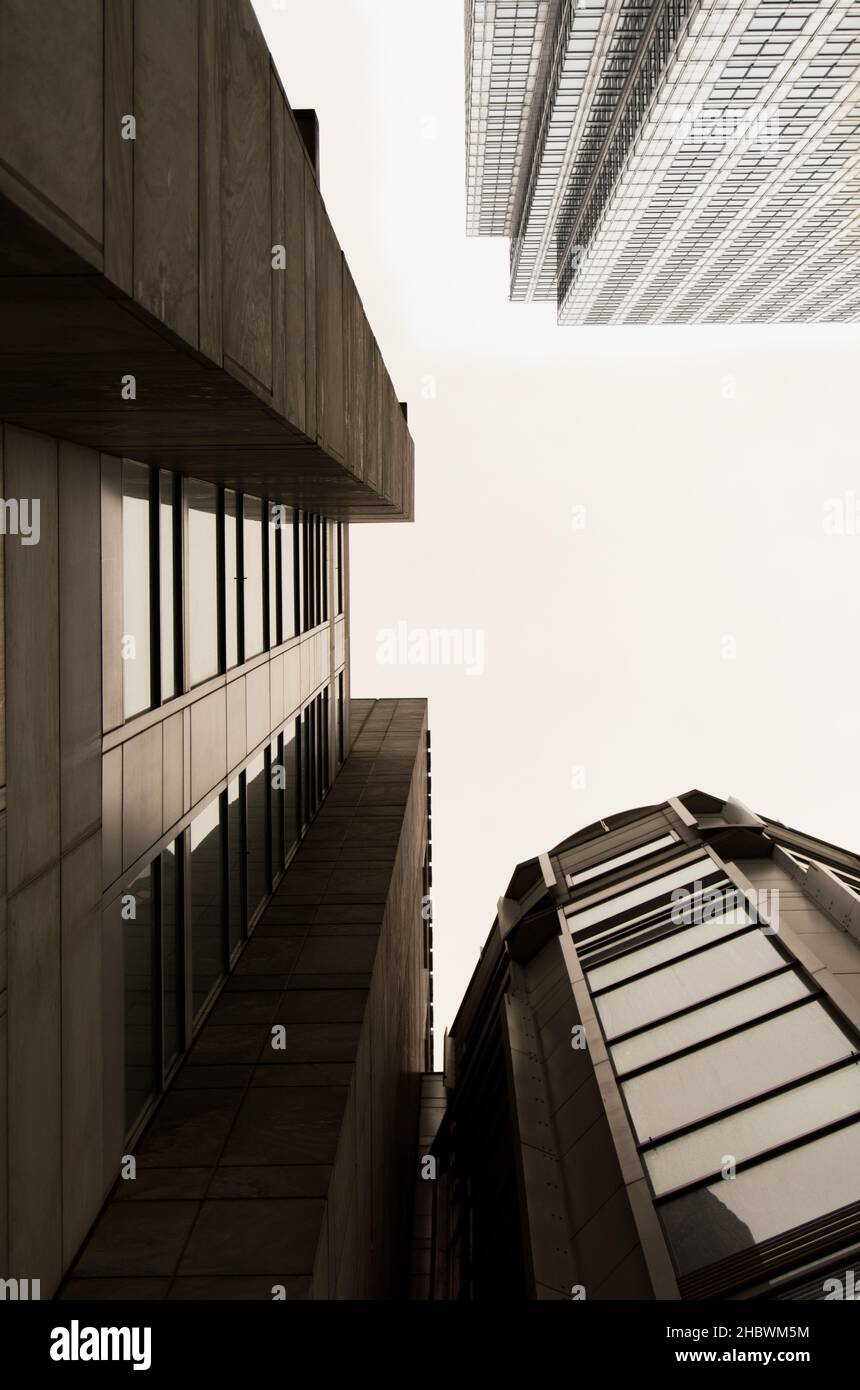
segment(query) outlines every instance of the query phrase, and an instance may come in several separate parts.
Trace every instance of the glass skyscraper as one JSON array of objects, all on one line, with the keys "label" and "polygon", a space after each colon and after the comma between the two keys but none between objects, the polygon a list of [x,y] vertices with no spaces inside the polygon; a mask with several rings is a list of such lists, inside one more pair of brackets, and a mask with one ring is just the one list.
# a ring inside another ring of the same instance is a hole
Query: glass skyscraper
[{"label": "glass skyscraper", "polygon": [[860,4],[849,0],[466,0],[467,231],[473,235],[505,235],[511,239],[510,296],[514,301],[555,300],[561,324],[856,321],[860,314],[860,115],[856,77],[860,55]]}]

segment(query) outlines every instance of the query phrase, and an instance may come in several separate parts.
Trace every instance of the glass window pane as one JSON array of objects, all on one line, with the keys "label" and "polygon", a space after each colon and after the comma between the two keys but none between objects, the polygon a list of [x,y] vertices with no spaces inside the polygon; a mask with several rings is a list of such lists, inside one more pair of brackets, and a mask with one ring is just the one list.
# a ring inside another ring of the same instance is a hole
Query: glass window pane
[{"label": "glass window pane", "polygon": [[279,597],[278,567],[280,556],[280,528],[277,524],[279,511],[278,506],[269,506],[268,511],[267,540],[268,546],[268,604],[269,626],[269,647],[274,648],[281,641],[278,609]]},{"label": "glass window pane", "polygon": [[335,569],[335,578],[334,589],[337,615],[341,615],[344,611],[343,578],[343,538],[344,528],[342,523],[338,523],[336,530]]},{"label": "glass window pane", "polygon": [[279,528],[281,547],[281,590],[282,612],[282,640],[287,640],[297,634],[296,618],[297,614],[296,585],[296,525],[293,513],[288,507],[281,508],[282,522]]},{"label": "glass window pane", "polygon": [[231,491],[224,491],[224,508],[226,605],[225,626],[226,648],[226,666],[228,670],[237,665],[239,660],[238,643],[238,606],[240,586],[238,571],[237,538],[237,495]]},{"label": "glass window pane", "polygon": [[280,736],[272,742],[270,749],[271,761],[270,778],[271,800],[271,856],[272,880],[283,869],[285,844],[284,833],[286,777]]},{"label": "glass window pane", "polygon": [[729,1037],[672,1062],[669,1070],[658,1066],[621,1084],[638,1138],[643,1141],[681,1126],[854,1053],[853,1044],[820,1005],[813,1003]]},{"label": "glass window pane", "polygon": [[192,971],[193,1011],[195,1019],[225,972],[222,924],[222,872],[220,802],[217,797],[193,822],[190,829],[191,857]]},{"label": "glass window pane", "polygon": [[707,921],[667,935],[658,940],[588,971],[589,988],[595,991],[628,978],[640,972],[699,948],[751,925],[752,919],[744,910],[737,908],[729,912],[716,915]]},{"label": "glass window pane", "polygon": [[668,834],[619,855],[569,875],[568,880],[572,887],[610,872],[615,869],[678,843],[674,835]]},{"label": "glass window pane", "polygon": [[860,1112],[860,1067],[857,1063],[706,1126],[645,1154],[645,1162],[658,1195],[720,1170],[726,1157],[730,1156],[738,1163],[843,1117]]},{"label": "glass window pane", "polygon": [[122,649],[123,673],[124,717],[129,718],[152,707],[151,637],[152,603],[150,576],[151,552],[151,528],[150,471],[147,467],[125,460],[123,464],[123,493],[122,516],[123,540],[123,642]]},{"label": "glass window pane", "polygon": [[285,846],[287,855],[299,838],[298,778],[297,754],[298,744],[297,739],[300,721],[296,720],[284,731],[283,757],[285,772]]},{"label": "glass window pane", "polygon": [[308,705],[301,716],[302,736],[302,761],[301,765],[302,795],[301,807],[303,828],[308,824],[312,813],[312,789],[313,783],[311,727],[312,723],[312,706]]},{"label": "glass window pane", "polygon": [[751,932],[735,940],[722,943],[710,950],[679,964],[671,964],[651,975],[612,990],[594,1002],[608,1038],[625,1033],[767,973],[785,963],[769,939],[760,932]]},{"label": "glass window pane", "polygon": [[189,478],[186,483],[188,526],[188,567],[189,653],[190,682],[193,686],[218,674],[218,584],[217,561],[217,489],[213,485]]},{"label": "glass window pane", "polygon": [[264,756],[262,752],[249,762],[246,772],[247,804],[248,917],[249,923],[269,891],[267,864],[267,819],[268,785]]},{"label": "glass window pane", "polygon": [[245,938],[245,909],[243,822],[243,805],[240,782],[237,777],[228,785],[227,792],[228,879],[229,890],[228,909],[228,937],[231,955],[236,946]]},{"label": "glass window pane", "polygon": [[245,661],[264,650],[263,603],[263,504],[258,499],[247,497],[243,500],[244,588],[244,635],[245,639],[244,656]]},{"label": "glass window pane", "polygon": [[125,1060],[126,1134],[132,1129],[155,1091],[154,1012],[155,945],[155,923],[152,868],[148,866],[129,886],[121,901],[123,972],[125,1003]]},{"label": "glass window pane", "polygon": [[860,1199],[860,1125],[856,1123],[736,1175],[665,1204],[660,1210],[678,1268],[682,1274],[735,1253]]},{"label": "glass window pane", "polygon": [[175,620],[176,604],[174,550],[176,534],[175,517],[175,475],[161,471],[159,478],[160,499],[159,514],[160,535],[159,539],[161,651],[161,702],[172,698],[179,692],[176,664],[176,639]]},{"label": "glass window pane", "polygon": [[344,760],[344,676],[341,672],[338,677],[337,718],[337,728],[336,732],[337,742],[337,761],[339,766]]},{"label": "glass window pane", "polygon": [[182,1049],[183,956],[181,896],[178,847],[181,842],[175,841],[166,847],[161,856],[162,894],[162,938],[164,1070],[165,1074]]},{"label": "glass window pane", "polygon": [[315,624],[315,609],[316,595],[314,551],[315,520],[314,516],[306,515],[304,529],[305,561],[305,616],[304,631],[310,630]]},{"label": "glass window pane", "polygon": [[317,774],[315,795],[317,807],[320,804],[325,783],[324,770],[324,710],[323,699],[320,694],[315,702],[316,763]]},{"label": "glass window pane", "polygon": [[567,916],[570,928],[575,937],[586,928],[602,921],[669,894],[674,889],[705,879],[716,872],[716,866],[710,856],[703,856],[680,868],[651,880],[635,889],[613,896],[586,910],[568,909]]},{"label": "glass window pane", "polygon": [[679,1050],[808,995],[810,991],[798,974],[787,972],[755,985],[654,1028],[609,1048],[617,1071],[623,1073],[648,1064]]},{"label": "glass window pane", "polygon": [[328,621],[328,538],[329,532],[328,521],[320,518],[320,563],[319,567],[320,575],[320,621]]},{"label": "glass window pane", "polygon": [[296,530],[295,541],[297,552],[296,574],[298,591],[297,602],[298,632],[304,632],[307,628],[307,522],[305,513],[296,511]]},{"label": "glass window pane", "polygon": [[640,940],[644,944],[651,934],[656,936],[674,918],[680,924],[703,920],[706,912],[715,911],[717,903],[743,906],[744,901],[741,894],[722,876],[715,881],[705,884],[701,879],[680,888],[681,897],[675,900],[670,896],[645,905],[645,910],[628,915],[604,928],[576,934],[577,948],[582,958],[594,960],[603,953]]}]

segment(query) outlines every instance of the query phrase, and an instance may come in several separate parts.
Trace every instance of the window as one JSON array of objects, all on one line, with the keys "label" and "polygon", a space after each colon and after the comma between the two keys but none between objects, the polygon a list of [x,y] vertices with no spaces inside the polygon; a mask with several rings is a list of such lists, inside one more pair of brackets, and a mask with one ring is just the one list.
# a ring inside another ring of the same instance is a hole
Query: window
[{"label": "window", "polygon": [[285,771],[285,850],[288,856],[299,838],[300,826],[298,751],[301,725],[301,721],[297,719],[283,733],[283,763]]},{"label": "window", "polygon": [[195,479],[186,479],[188,552],[189,678],[192,687],[218,674],[218,550],[217,535],[218,493],[215,486]]},{"label": "window", "polygon": [[130,885],[118,904],[124,993],[125,1093],[125,1133],[131,1132],[155,1092],[155,1015],[154,982],[156,978],[155,920],[152,866],[148,866]]},{"label": "window", "polygon": [[609,1047],[616,1071],[622,1073],[643,1067],[659,1059],[770,1012],[809,995],[809,989],[794,971],[787,969],[761,982],[746,986],[724,998],[705,1004],[663,1024],[657,1024]]},{"label": "window", "polygon": [[243,538],[244,614],[244,643],[243,660],[247,660],[264,651],[264,608],[263,503],[256,498],[244,497],[243,502]]},{"label": "window", "polygon": [[220,803],[217,797],[194,821],[190,827],[191,919],[191,951],[193,1015],[195,1022],[224,974],[224,942],[222,926],[222,859]]},{"label": "window", "polygon": [[699,1179],[720,1173],[722,1155],[731,1154],[737,1164],[844,1117],[860,1114],[860,1065],[856,1062],[705,1126],[645,1153],[645,1160],[656,1194],[660,1195]]},{"label": "window", "polygon": [[697,925],[674,929],[669,918],[669,932],[660,939],[635,950],[631,950],[617,958],[590,970],[588,974],[589,987],[594,991],[603,989],[690,952],[751,926],[752,920],[746,912],[733,910],[713,917]]},{"label": "window", "polygon": [[179,529],[176,523],[176,475],[162,471],[159,475],[159,560],[160,582],[160,701],[164,702],[179,693],[180,681],[177,658],[178,654],[176,611],[177,578],[176,551]]},{"label": "window", "polygon": [[314,546],[314,538],[315,530],[313,517],[305,514],[303,531],[304,549],[304,562],[305,584],[304,592],[305,604],[304,631],[309,631],[315,624],[315,608],[316,596]]},{"label": "window", "polygon": [[237,778],[229,783],[226,794],[226,822],[228,865],[228,946],[231,958],[245,936],[245,904],[246,900],[245,879],[245,858],[243,800],[241,779]]},{"label": "window", "polygon": [[307,629],[307,525],[306,514],[297,511],[295,515],[296,575],[297,590],[296,599],[297,633],[304,633]]},{"label": "window", "polygon": [[337,721],[336,733],[337,763],[339,767],[344,762],[344,675],[342,671],[337,677],[337,711],[336,715]]},{"label": "window", "polygon": [[267,819],[268,797],[268,781],[264,754],[260,753],[248,763],[246,771],[247,834],[248,923],[252,923],[260,906],[270,891],[270,880],[268,868],[268,826]]},{"label": "window", "polygon": [[297,524],[293,511],[283,506],[280,510],[282,517],[282,523],[278,528],[280,540],[281,558],[281,607],[282,619],[281,640],[285,641],[297,635],[299,620],[297,558],[298,551],[296,541]]},{"label": "window", "polygon": [[670,1074],[658,1066],[621,1084],[639,1140],[651,1139],[853,1054],[853,1044],[819,1004],[813,1002],[778,1017],[752,1026],[672,1061]]},{"label": "window", "polygon": [[646,844],[567,876],[568,886],[573,887],[612,871],[624,865],[674,845],[678,843],[676,835],[668,834]]},{"label": "window", "polygon": [[148,467],[125,460],[122,466],[123,494],[122,507],[123,583],[123,695],[124,717],[128,719],[150,708],[153,704],[152,643],[153,603],[151,582],[152,532],[151,475]]},{"label": "window", "polygon": [[710,856],[703,856],[674,871],[652,879],[636,888],[609,898],[592,907],[579,911],[574,907],[567,909],[566,913],[572,931],[575,937],[589,927],[608,919],[619,917],[626,912],[632,912],[634,908],[662,897],[668,897],[674,889],[689,885],[717,874],[717,867]]},{"label": "window", "polygon": [[268,598],[267,602],[268,620],[268,649],[276,647],[281,640],[282,621],[280,611],[281,589],[279,574],[279,568],[281,560],[280,532],[281,528],[278,524],[278,506],[268,506],[267,547]]},{"label": "window", "polygon": [[283,759],[283,736],[279,735],[270,745],[271,766],[270,771],[270,795],[271,857],[272,885],[284,867],[285,849],[285,769]]},{"label": "window", "polygon": [[324,793],[328,787],[328,702],[323,695],[318,695],[313,704],[318,707],[315,711],[315,724],[317,724],[317,797],[314,804],[320,806]]},{"label": "window", "polygon": [[342,523],[337,523],[335,529],[334,564],[333,589],[335,598],[335,611],[338,616],[344,613],[343,560],[343,550],[344,528]]},{"label": "window", "polygon": [[301,761],[300,765],[301,781],[301,823],[303,828],[308,824],[313,813],[313,788],[315,784],[315,774],[313,764],[314,743],[312,734],[313,716],[313,705],[308,705],[301,715]]},{"label": "window", "polygon": [[595,1000],[596,1009],[608,1037],[617,1036],[656,1021],[683,1008],[705,1001],[715,995],[773,972],[785,963],[770,940],[759,931],[751,931],[741,937],[721,943],[708,950],[679,963],[670,964],[642,978],[609,990]]},{"label": "window", "polygon": [[237,498],[235,492],[224,491],[224,546],[225,568],[225,627],[226,669],[230,669],[239,663],[239,611],[240,583],[238,563],[238,543]]},{"label": "window", "polygon": [[161,856],[161,929],[163,1070],[165,1076],[183,1048],[184,1009],[183,1004],[184,980],[184,957],[181,873],[181,839],[168,844]]},{"label": "window", "polygon": [[661,1216],[681,1275],[761,1242],[860,1199],[860,1124],[851,1124],[739,1173],[732,1181],[721,1180],[661,1205]]},{"label": "window", "polygon": [[320,604],[319,621],[324,622],[328,620],[329,614],[328,558],[329,536],[329,529],[328,522],[321,518],[319,524],[320,545],[319,550],[320,557],[319,568],[319,582]]}]

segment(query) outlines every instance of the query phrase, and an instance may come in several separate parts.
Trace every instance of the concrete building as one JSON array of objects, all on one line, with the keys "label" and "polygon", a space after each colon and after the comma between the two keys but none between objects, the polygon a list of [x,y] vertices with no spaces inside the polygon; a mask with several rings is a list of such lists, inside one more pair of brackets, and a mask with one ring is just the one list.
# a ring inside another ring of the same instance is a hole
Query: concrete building
[{"label": "concrete building", "polygon": [[445,1046],[445,1113],[425,1107],[421,1130],[438,1170],[417,1254],[426,1282],[417,1295],[439,1299],[812,1300],[855,1298],[860,1272],[860,857],[727,801],[697,791],[599,821],[515,870]]},{"label": "concrete building", "polygon": [[555,300],[561,324],[856,321],[860,314],[860,162],[860,113],[857,102],[860,6],[853,0],[598,0],[466,0],[467,233],[503,236],[511,238],[511,300]]},{"label": "concrete building", "polygon": [[291,111],[248,0],[61,0],[50,6],[0,0],[0,1138],[0,1272],[9,1281],[40,1280],[42,1297],[393,1297],[407,1278],[420,1078],[431,1054],[430,925],[421,912],[430,879],[427,705],[423,701],[351,701],[349,647],[349,524],[412,519],[414,445],[319,192],[316,117]]}]

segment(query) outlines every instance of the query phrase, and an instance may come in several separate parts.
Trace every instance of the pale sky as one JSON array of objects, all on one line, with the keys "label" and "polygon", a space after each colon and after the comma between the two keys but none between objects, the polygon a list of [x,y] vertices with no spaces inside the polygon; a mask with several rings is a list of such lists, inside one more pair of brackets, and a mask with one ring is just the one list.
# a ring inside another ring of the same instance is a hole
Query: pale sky
[{"label": "pale sky", "polygon": [[[860,848],[858,725],[860,598],[860,326],[556,328],[554,307],[509,304],[507,240],[467,239],[464,232],[464,45],[462,0],[256,0],[255,7],[292,106],[316,108],[321,126],[321,191],[416,441],[416,523],[360,526],[351,528],[352,688],[354,697],[428,696],[433,747],[434,941],[437,1040],[452,1020],[514,867],[598,818],[700,787],[854,850]],[[410,632],[458,629],[476,675],[461,666],[388,664],[379,634],[403,622]]]}]

